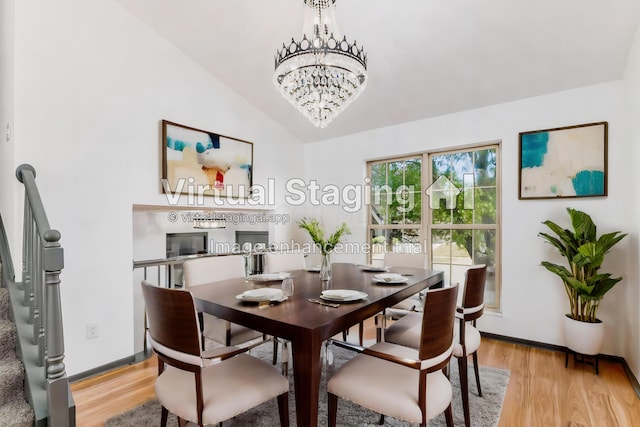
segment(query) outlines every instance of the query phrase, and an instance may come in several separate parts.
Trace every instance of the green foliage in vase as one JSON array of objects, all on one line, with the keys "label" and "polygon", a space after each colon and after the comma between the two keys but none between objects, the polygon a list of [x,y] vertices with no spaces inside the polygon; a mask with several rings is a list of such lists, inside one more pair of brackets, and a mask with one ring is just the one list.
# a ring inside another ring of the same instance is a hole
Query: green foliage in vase
[{"label": "green foliage in vase", "polygon": [[316,219],[303,218],[298,224],[300,228],[305,229],[309,234],[315,244],[321,251],[322,255],[326,255],[330,253],[340,241],[344,235],[350,234],[350,231],[346,223],[343,222],[336,230],[333,234],[331,234],[327,240],[325,237],[325,232],[321,227],[319,221]]},{"label": "green foliage in vase", "polygon": [[627,235],[618,231],[607,233],[597,237],[596,226],[588,214],[571,208],[567,208],[573,230],[565,229],[549,220],[543,222],[556,236],[542,232],[538,235],[551,244],[567,259],[569,268],[546,261],[540,263],[549,271],[557,275],[562,279],[570,304],[571,311],[570,316],[575,320],[593,323],[598,321],[596,316],[600,301],[609,290],[620,281],[623,277],[611,277],[611,273],[602,273],[598,271],[603,263],[605,254],[615,245]]}]

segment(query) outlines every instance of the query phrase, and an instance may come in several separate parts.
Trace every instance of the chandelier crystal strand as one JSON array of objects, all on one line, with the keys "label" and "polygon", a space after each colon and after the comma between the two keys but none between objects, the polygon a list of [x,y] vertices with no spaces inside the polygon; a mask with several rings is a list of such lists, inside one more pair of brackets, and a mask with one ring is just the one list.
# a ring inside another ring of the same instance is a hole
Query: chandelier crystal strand
[{"label": "chandelier crystal strand", "polygon": [[358,47],[356,42],[350,43],[345,36],[341,37],[335,21],[335,0],[303,0],[310,9],[311,18],[305,27],[301,41],[297,43],[293,38],[289,44],[285,44],[276,52],[274,83],[282,95],[286,99],[317,127],[324,128],[342,111],[357,98],[366,86],[368,79],[366,68],[367,56],[362,47]]}]

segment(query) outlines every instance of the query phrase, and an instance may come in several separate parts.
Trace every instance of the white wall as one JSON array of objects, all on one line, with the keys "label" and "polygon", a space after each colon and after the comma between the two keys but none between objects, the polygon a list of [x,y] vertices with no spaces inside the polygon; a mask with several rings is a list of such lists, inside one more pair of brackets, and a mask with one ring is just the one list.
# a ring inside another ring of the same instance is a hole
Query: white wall
[{"label": "white wall", "polygon": [[[628,198],[633,209],[624,210],[629,214],[628,222],[636,222],[635,232],[631,236],[631,249],[627,257],[627,261],[636,274],[632,277],[635,283],[627,283],[628,289],[624,303],[631,327],[627,328],[628,332],[623,341],[623,355],[637,378],[640,377],[640,316],[637,311],[640,304],[640,275],[638,263],[640,251],[640,241],[637,230],[639,226],[640,200],[637,196],[637,187]],[[638,119],[640,115],[640,27],[638,27],[635,39],[629,53],[624,76],[624,88],[626,104],[626,117],[628,125],[628,135],[629,169],[631,173],[631,181],[636,183],[640,182],[640,171],[637,166],[640,162],[640,123]]]},{"label": "white wall", "polygon": [[[37,169],[37,180],[52,226],[60,230],[65,251],[65,268],[61,276],[65,332],[67,373],[75,374],[134,354],[133,305],[134,287],[132,269],[132,204],[167,205],[166,199],[160,192],[160,120],[165,119],[254,142],[254,183],[263,183],[270,176],[281,182],[290,176],[302,176],[302,147],[293,137],[186,57],[174,47],[111,0],[61,0],[56,2],[34,1],[16,1],[15,32],[15,120],[16,126],[15,163],[29,162]],[[85,326],[93,322],[99,323],[99,338],[85,339]],[[274,227],[277,238],[286,239],[296,228],[290,225]],[[282,209],[282,202],[279,198],[272,208]]]},{"label": "white wall", "polygon": [[[632,159],[628,157],[630,142],[626,136],[623,109],[623,85],[621,80],[593,86],[385,128],[305,146],[307,176],[324,184],[361,184],[365,173],[365,161],[371,159],[502,140],[502,315],[484,315],[480,325],[482,330],[503,335],[554,344],[563,344],[560,321],[568,306],[561,282],[539,265],[541,260],[554,258],[554,250],[536,235],[543,230],[542,221],[548,219],[567,224],[565,208],[569,206],[589,212],[600,226],[599,232],[620,229],[634,234],[613,249],[605,267],[628,278],[612,291],[602,303],[599,317],[606,321],[607,339],[602,352],[622,356],[627,335],[637,329],[637,309],[629,319],[624,302],[630,291],[638,286],[632,254],[638,227],[637,221],[628,214],[632,201],[627,188],[631,180]],[[595,198],[518,201],[518,132],[551,128],[598,121],[609,121],[609,197]],[[331,223],[346,217],[355,232],[350,239],[354,241],[366,241],[363,224],[367,221],[365,211],[347,215],[335,208],[323,210],[319,208],[316,213]],[[343,258],[363,263],[366,255],[353,255]]]},{"label": "white wall", "polygon": [[14,139],[6,137],[7,125],[12,132],[14,117],[14,26],[13,21],[15,0],[1,0],[0,5],[0,211],[5,227],[10,239],[10,246],[14,243],[12,237],[15,233],[11,226],[15,220],[15,212],[16,202],[15,198],[17,183],[15,178],[14,153]]}]

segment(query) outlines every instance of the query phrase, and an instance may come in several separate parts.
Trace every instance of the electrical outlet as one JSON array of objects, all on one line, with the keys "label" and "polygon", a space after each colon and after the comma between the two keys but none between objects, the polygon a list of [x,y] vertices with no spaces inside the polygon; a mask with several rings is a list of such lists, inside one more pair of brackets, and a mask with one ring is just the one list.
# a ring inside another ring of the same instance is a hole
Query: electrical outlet
[{"label": "electrical outlet", "polygon": [[86,325],[86,338],[88,339],[92,339],[98,337],[98,323],[91,323]]}]

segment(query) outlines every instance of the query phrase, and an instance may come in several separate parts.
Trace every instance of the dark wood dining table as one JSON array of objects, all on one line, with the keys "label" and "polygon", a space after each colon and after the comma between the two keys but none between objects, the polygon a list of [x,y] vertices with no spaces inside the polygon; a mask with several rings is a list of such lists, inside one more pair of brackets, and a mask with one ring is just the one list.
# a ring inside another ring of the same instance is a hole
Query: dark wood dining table
[{"label": "dark wood dining table", "polygon": [[[293,363],[297,425],[301,427],[315,427],[318,423],[318,399],[322,365],[321,358],[321,348],[324,341],[424,289],[442,286],[444,275],[442,271],[408,268],[392,268],[388,271],[406,275],[408,282],[401,284],[378,284],[373,281],[373,276],[378,273],[364,271],[355,264],[337,263],[332,265],[332,278],[330,282],[321,282],[318,273],[302,270],[290,271],[294,281],[294,294],[285,301],[264,309],[259,308],[257,303],[246,303],[235,297],[250,289],[266,286],[280,288],[280,282],[253,282],[240,278],[214,282],[190,288],[198,310],[291,342]],[[347,289],[365,292],[367,297],[361,300],[342,303],[336,308],[309,302],[309,298],[318,299],[324,289]]]}]

